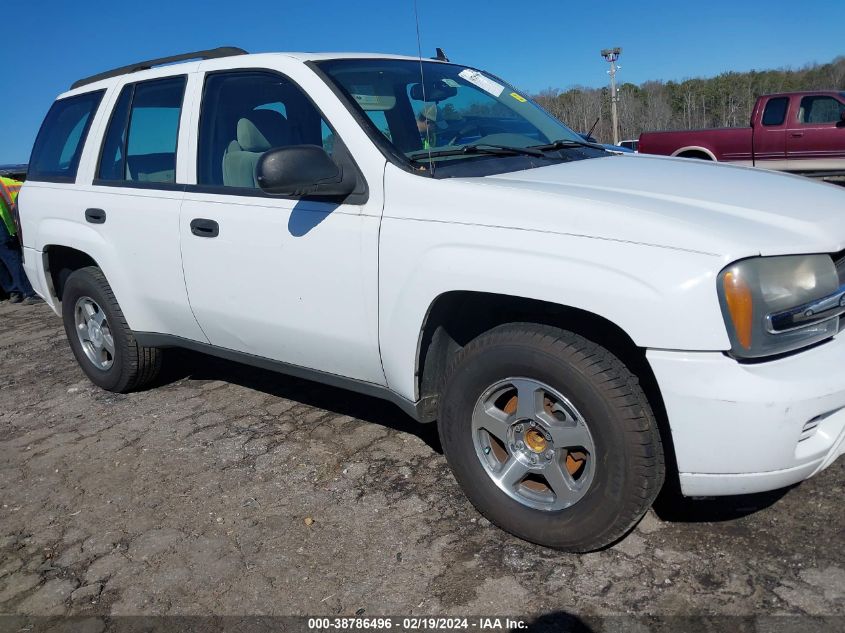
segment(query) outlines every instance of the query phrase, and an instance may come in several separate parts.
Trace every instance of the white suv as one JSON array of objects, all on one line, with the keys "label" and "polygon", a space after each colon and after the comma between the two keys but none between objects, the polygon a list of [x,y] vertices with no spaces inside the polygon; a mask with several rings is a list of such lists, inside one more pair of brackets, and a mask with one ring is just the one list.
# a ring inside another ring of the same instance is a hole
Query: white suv
[{"label": "white suv", "polygon": [[845,336],[838,334],[845,303],[845,190],[792,176],[680,159],[612,155],[566,128],[513,86],[483,71],[442,61],[373,54],[244,54],[238,49],[216,49],[126,67],[79,82],[53,104],[38,135],[19,205],[27,273],[39,294],[62,316],[73,352],[91,381],[108,390],[125,391],[149,385],[160,368],[163,347],[185,347],[390,399],[423,423],[437,420],[446,457],[466,495],[489,520],[524,539],[573,552],[603,547],[624,535],[648,509],[667,477],[692,497],[764,491],[804,480],[831,464],[845,445]]}]

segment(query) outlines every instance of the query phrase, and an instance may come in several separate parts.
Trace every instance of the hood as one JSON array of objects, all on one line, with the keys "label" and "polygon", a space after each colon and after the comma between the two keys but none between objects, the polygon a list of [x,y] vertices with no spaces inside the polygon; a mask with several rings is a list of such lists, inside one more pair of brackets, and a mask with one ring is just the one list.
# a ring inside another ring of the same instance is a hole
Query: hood
[{"label": "hood", "polygon": [[[845,248],[845,187],[816,182],[804,177],[752,168],[737,167],[704,161],[635,155],[620,155],[610,157],[577,161],[481,178],[460,179],[477,186],[497,188],[503,200],[511,198],[505,192],[518,193],[520,213],[509,213],[511,223],[518,217],[520,228],[575,234],[701,252],[735,259],[747,256],[841,251]],[[529,204],[524,195],[527,190],[541,195]]]}]

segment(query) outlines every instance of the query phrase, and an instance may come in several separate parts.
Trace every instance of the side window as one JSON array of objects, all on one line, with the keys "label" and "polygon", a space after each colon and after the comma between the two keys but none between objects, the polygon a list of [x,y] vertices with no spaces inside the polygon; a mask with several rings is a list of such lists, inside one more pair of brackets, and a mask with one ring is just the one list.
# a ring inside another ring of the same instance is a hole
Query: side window
[{"label": "side window", "polygon": [[160,183],[174,183],[175,179],[178,127],[186,81],[185,76],[129,84],[123,88],[116,104],[104,139],[98,174],[99,179],[107,181],[130,181]]},{"label": "side window", "polygon": [[333,153],[335,136],[334,132],[325,121],[321,120],[321,144],[324,150],[330,155]]},{"label": "side window", "polygon": [[789,101],[788,97],[776,97],[768,100],[763,114],[762,123],[765,126],[775,126],[782,125],[786,117]]},{"label": "side window", "polygon": [[33,148],[28,171],[28,180],[45,180],[60,182],[71,182],[75,180],[81,155],[94,114],[104,94],[102,90],[63,99],[56,101],[50,109],[40,129]]},{"label": "side window", "polygon": [[207,75],[204,86],[198,144],[198,185],[246,188],[257,188],[255,170],[259,157],[269,149],[293,145],[310,144],[321,146],[329,153],[333,151],[336,138],[334,131],[299,87],[287,78],[269,71],[227,71]]},{"label": "side window", "polygon": [[819,123],[838,123],[841,119],[841,114],[845,109],[845,105],[832,97],[826,96],[808,96],[802,98],[800,106],[798,119],[800,123],[816,124]]}]

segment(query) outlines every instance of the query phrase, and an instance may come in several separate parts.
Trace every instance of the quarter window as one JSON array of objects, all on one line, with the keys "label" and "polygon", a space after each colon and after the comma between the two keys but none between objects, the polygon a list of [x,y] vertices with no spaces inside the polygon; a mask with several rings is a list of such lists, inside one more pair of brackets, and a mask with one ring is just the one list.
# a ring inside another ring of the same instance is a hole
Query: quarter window
[{"label": "quarter window", "polygon": [[826,96],[808,96],[802,98],[799,111],[799,122],[811,124],[820,123],[836,123],[841,120],[842,112],[845,112],[845,105],[832,97]]},{"label": "quarter window", "polygon": [[381,132],[389,141],[391,138],[391,132],[384,111],[376,110],[365,111],[365,113],[379,132]]},{"label": "quarter window", "polygon": [[259,157],[269,149],[294,145],[309,144],[321,146],[331,155],[336,141],[334,132],[313,104],[297,85],[285,77],[269,71],[233,71],[209,74],[205,81],[198,144],[198,184],[203,185],[245,188],[257,188],[255,170]]},{"label": "quarter window", "polygon": [[785,120],[789,102],[788,97],[776,97],[768,100],[763,114],[762,123],[765,126],[778,126],[783,124]]},{"label": "quarter window", "polygon": [[127,85],[123,88],[114,110],[104,140],[98,173],[99,179],[106,181],[132,181],[151,183],[175,183],[178,128],[186,82],[185,75]]},{"label": "quarter window", "polygon": [[80,158],[94,114],[104,94],[101,90],[59,100],[55,102],[49,111],[36,138],[28,168],[28,180],[43,180],[58,182],[74,182],[76,177]]}]

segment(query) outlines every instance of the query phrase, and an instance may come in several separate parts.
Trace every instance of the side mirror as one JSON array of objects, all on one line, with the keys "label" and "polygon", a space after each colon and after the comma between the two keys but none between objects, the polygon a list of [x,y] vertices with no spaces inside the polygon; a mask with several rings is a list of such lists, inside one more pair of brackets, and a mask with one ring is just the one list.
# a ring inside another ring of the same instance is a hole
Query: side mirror
[{"label": "side mirror", "polygon": [[315,145],[298,145],[268,150],[259,157],[256,167],[257,182],[261,189],[269,194],[299,197],[309,195],[333,197],[346,197],[354,191],[357,182],[353,173],[344,177],[343,169],[320,147]]}]

